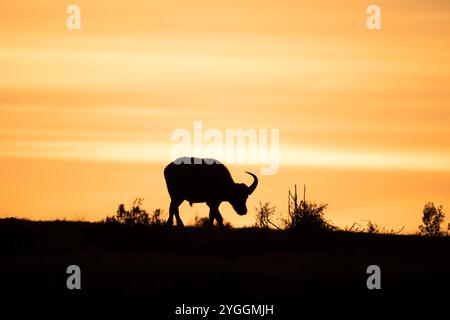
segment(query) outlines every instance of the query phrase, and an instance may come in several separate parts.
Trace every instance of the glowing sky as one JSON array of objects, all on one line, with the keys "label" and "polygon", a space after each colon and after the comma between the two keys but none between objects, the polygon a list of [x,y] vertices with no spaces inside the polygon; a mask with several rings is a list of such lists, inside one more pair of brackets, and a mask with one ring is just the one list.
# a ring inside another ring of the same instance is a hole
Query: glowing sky
[{"label": "glowing sky", "polygon": [[[368,1],[209,0],[99,1],[3,1],[0,7],[0,216],[17,216],[37,219],[72,218],[98,220],[113,212],[120,201],[129,204],[135,197],[144,197],[146,208],[169,207],[162,171],[170,156],[172,131],[178,128],[192,129],[194,120],[201,120],[207,128],[280,128],[281,169],[277,175],[262,177],[260,185],[249,202],[250,213],[260,200],[273,202],[282,212],[286,211],[287,190],[296,184],[308,186],[308,199],[330,204],[327,216],[338,225],[364,224],[369,219],[383,226],[414,231],[420,222],[420,211],[427,200],[450,207],[450,2],[442,0],[420,1],[374,1],[382,8],[382,31],[369,31],[366,27]],[[66,8],[72,2],[81,7],[81,30],[68,31],[66,27]],[[207,207],[183,205],[182,216],[187,223],[195,214],[206,215]],[[236,225],[250,224],[253,216],[238,217],[224,204],[224,217]],[[251,182],[244,172],[245,166],[232,166],[231,171],[237,180]]]}]

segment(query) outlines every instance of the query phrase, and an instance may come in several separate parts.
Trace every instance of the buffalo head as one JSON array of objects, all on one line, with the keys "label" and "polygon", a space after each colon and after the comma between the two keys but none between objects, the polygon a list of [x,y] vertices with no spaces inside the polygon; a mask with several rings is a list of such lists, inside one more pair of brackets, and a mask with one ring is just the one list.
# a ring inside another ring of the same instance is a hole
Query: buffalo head
[{"label": "buffalo head", "polygon": [[235,211],[240,215],[245,215],[247,212],[246,202],[249,195],[251,195],[256,188],[258,184],[258,179],[256,175],[247,171],[245,172],[252,176],[254,180],[252,184],[248,186],[242,183],[235,183],[232,191],[231,192],[229,201]]}]

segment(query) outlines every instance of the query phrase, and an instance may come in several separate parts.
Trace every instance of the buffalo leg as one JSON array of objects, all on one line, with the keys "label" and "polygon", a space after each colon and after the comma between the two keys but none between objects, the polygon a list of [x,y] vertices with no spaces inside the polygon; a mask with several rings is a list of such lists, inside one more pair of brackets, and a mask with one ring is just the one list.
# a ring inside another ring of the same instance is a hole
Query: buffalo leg
[{"label": "buffalo leg", "polygon": [[223,228],[224,227],[223,223],[223,219],[217,207],[216,218],[216,219],[219,225],[219,227]]},{"label": "buffalo leg", "polygon": [[219,204],[213,203],[207,203],[210,208],[209,221],[211,228],[214,224],[214,219],[217,221],[219,226],[222,227],[223,227],[223,219],[220,213],[218,208],[219,206]]},{"label": "buffalo leg", "polygon": [[181,227],[184,226],[184,225],[179,215],[179,205],[182,203],[179,201],[174,201],[172,200],[170,204],[169,213],[169,217],[166,223],[168,225],[172,226],[173,224],[173,219],[175,215],[177,226]]},{"label": "buffalo leg", "polygon": [[209,217],[209,227],[213,227],[215,218],[215,213],[213,209],[214,208],[210,208]]}]

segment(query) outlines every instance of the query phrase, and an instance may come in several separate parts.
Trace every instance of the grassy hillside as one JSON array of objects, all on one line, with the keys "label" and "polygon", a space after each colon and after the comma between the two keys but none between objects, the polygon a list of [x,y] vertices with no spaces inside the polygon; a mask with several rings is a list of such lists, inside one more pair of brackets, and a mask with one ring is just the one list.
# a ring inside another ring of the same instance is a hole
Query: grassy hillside
[{"label": "grassy hillside", "polygon": [[[275,302],[280,301],[337,300],[356,301],[401,300],[443,298],[448,295],[450,262],[450,237],[433,238],[399,235],[383,235],[341,232],[298,234],[274,230],[248,229],[212,230],[199,228],[131,227],[110,224],[79,222],[35,222],[4,218],[0,223],[0,269],[2,288],[2,299],[60,300],[75,299],[94,301],[106,300],[181,301],[218,301],[222,300]],[[82,291],[69,291],[66,287],[66,267],[72,264],[80,265],[82,275]],[[366,286],[366,267],[373,264],[380,265],[382,289],[369,291]]]}]

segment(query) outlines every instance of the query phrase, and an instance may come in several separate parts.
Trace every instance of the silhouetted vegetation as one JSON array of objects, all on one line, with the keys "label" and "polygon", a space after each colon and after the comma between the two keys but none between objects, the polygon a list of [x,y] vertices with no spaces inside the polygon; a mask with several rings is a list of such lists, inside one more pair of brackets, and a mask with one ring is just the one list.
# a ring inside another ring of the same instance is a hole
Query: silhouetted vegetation
[{"label": "silhouetted vegetation", "polygon": [[114,223],[128,225],[158,225],[160,226],[164,224],[163,213],[161,209],[155,209],[151,215],[146,210],[141,207],[143,202],[143,198],[138,198],[134,200],[132,208],[127,211],[124,204],[120,204],[115,215],[106,218],[104,222],[107,223]]},{"label": "silhouetted vegetation", "polygon": [[[289,191],[288,213],[287,218],[280,217],[276,218],[276,207],[269,202],[262,203],[260,200],[259,207],[255,207],[255,228],[270,229],[302,231],[310,232],[321,231],[339,231],[341,229],[331,223],[325,218],[325,214],[328,204],[318,204],[305,199],[306,186],[304,193],[303,199],[298,203],[297,189],[293,193]],[[115,215],[107,217],[103,222],[113,224],[132,225],[152,225],[161,226],[165,224],[165,212],[158,208],[151,213],[142,208],[143,198],[138,198],[134,200],[131,209],[127,210],[124,204],[119,205]],[[443,210],[443,206],[435,206],[434,202],[429,202],[424,205],[422,220],[423,224],[419,226],[419,234],[427,236],[442,236],[448,234],[446,231],[441,230],[441,225],[444,221],[445,217]],[[355,222],[351,227],[346,227],[342,230],[347,232],[392,235],[401,233],[404,227],[398,230],[382,228],[377,224],[369,219],[365,228]],[[211,225],[208,217],[201,217],[195,216],[194,221],[194,226],[198,228],[210,228]],[[228,229],[233,228],[230,222],[225,222],[224,227]],[[450,222],[447,227],[450,231]]]},{"label": "silhouetted vegetation", "polygon": [[21,300],[27,299],[56,301],[67,298],[72,304],[75,294],[64,286],[65,268],[71,264],[80,264],[84,286],[80,298],[112,304],[124,301],[158,301],[162,299],[184,301],[188,298],[200,301],[210,298],[212,294],[219,299],[233,298],[249,301],[256,299],[271,301],[280,300],[305,302],[313,299],[319,301],[346,299],[352,303],[363,300],[373,303],[374,295],[364,285],[366,267],[375,262],[386,269],[386,285],[376,299],[413,299],[417,300],[445,298],[450,280],[448,276],[450,265],[450,237],[426,237],[414,235],[391,235],[348,232],[316,232],[294,233],[270,229],[248,228],[218,230],[209,228],[197,228],[187,226],[184,230],[146,226],[140,227],[118,224],[61,221],[39,222],[14,219],[0,219],[0,250],[3,298]]},{"label": "silhouetted vegetation", "polygon": [[[211,225],[210,219],[207,217],[198,217],[197,214],[194,218],[194,227],[201,228],[210,228],[214,225]],[[225,221],[223,227],[223,228],[228,229],[234,228],[230,222]],[[219,227],[221,227],[220,224]]]},{"label": "silhouetted vegetation", "polygon": [[317,204],[312,202],[306,201],[301,201],[299,205],[293,208],[290,212],[288,217],[285,221],[285,228],[290,230],[317,231],[334,231],[338,229],[336,226],[334,226],[327,221],[324,216],[324,212],[328,205],[329,204]]},{"label": "silhouetted vegetation", "polygon": [[367,223],[367,225],[366,232],[370,234],[378,234],[380,231],[378,225],[374,223],[370,220]]},{"label": "silhouetted vegetation", "polygon": [[208,217],[201,217],[195,216],[194,219],[194,226],[197,227],[202,228],[206,228],[210,227],[210,222]]},{"label": "silhouetted vegetation", "polygon": [[339,229],[330,223],[324,216],[324,212],[328,206],[328,204],[319,204],[305,200],[306,185],[304,188],[304,198],[298,203],[297,189],[295,185],[294,194],[289,191],[288,216],[284,221],[285,229],[290,230],[313,232],[316,231],[335,231]]},{"label": "silhouetted vegetation", "polygon": [[350,227],[346,226],[343,230],[346,232],[359,233],[378,234],[389,235],[395,235],[399,234],[403,231],[404,227],[404,226],[398,230],[390,229],[385,228],[387,227],[383,227],[381,230],[379,225],[369,220],[365,228],[361,226],[361,225],[355,222]]},{"label": "silhouetted vegetation", "polygon": [[348,226],[347,225],[344,229],[345,232],[362,232],[364,231],[359,224],[355,222],[356,223],[353,223],[350,227]]},{"label": "silhouetted vegetation", "polygon": [[233,227],[233,226],[230,222],[226,221],[224,223],[224,228],[227,229],[232,229]]},{"label": "silhouetted vegetation", "polygon": [[255,208],[256,213],[255,218],[255,227],[262,228],[269,228],[272,226],[278,228],[276,229],[281,229],[271,220],[275,215],[276,211],[276,207],[272,206],[270,202],[265,202],[263,205],[260,201],[259,205],[261,206]]},{"label": "silhouetted vegetation", "polygon": [[433,202],[429,202],[425,204],[423,211],[423,215],[422,220],[423,224],[419,226],[420,234],[428,236],[441,236],[445,234],[441,229],[441,225],[445,219],[445,215],[443,211],[443,206],[436,207]]}]

